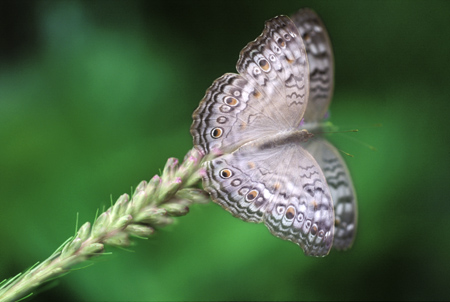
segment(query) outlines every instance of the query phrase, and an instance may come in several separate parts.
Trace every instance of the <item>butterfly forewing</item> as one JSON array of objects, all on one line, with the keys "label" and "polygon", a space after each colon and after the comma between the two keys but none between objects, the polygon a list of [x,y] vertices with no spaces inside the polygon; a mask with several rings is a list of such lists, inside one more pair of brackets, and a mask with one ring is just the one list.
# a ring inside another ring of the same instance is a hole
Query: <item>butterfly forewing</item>
[{"label": "butterfly forewing", "polygon": [[194,146],[204,153],[208,153],[215,149],[223,153],[231,152],[243,144],[263,136],[274,134],[282,130],[294,128],[299,125],[307,104],[309,81],[306,51],[297,29],[287,16],[280,16],[267,21],[263,33],[254,41],[249,43],[241,52],[237,67],[240,74],[226,74],[215,81],[209,89],[194,114],[191,130],[194,140]]},{"label": "butterfly forewing", "polygon": [[300,10],[291,17],[297,27],[305,45],[309,63],[310,83],[308,106],[304,116],[305,122],[310,123],[316,122],[324,118],[332,98],[334,82],[334,61],[331,43],[326,29],[318,15],[310,9],[305,8]]},{"label": "butterfly forewing", "polygon": [[270,114],[273,118],[278,130],[283,129],[297,128],[306,109],[309,87],[308,64],[305,47],[296,27],[287,16],[279,16],[266,22],[264,31],[255,41],[251,42],[242,50],[236,67],[238,71],[257,87],[267,102],[263,107],[270,107]]},{"label": "butterfly forewing", "polygon": [[228,73],[217,79],[207,91],[205,96],[193,116],[194,120],[191,130],[194,140],[194,146],[199,149],[205,154],[215,150],[225,153],[230,152],[234,150],[244,143],[255,139],[258,137],[272,134],[277,132],[276,119],[271,117],[269,105],[264,106],[265,102],[261,94],[253,84],[248,82],[245,78],[238,74]]}]

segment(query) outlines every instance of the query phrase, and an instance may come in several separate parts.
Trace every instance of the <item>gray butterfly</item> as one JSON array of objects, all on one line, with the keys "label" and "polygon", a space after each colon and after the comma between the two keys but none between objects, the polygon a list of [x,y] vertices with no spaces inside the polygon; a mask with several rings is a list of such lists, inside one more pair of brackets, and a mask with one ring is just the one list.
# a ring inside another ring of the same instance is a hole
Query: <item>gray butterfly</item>
[{"label": "gray butterfly", "polygon": [[306,130],[299,130],[299,126],[306,109],[310,84],[308,62],[305,46],[296,25],[287,16],[278,16],[266,22],[264,31],[255,41],[251,42],[241,51],[237,66],[239,74],[227,73],[213,83],[193,115],[193,123],[191,129],[195,147],[204,154],[213,153],[222,155],[206,163],[206,173],[203,180],[205,190],[209,192],[213,200],[235,216],[250,222],[263,222],[275,236],[291,241],[299,245],[307,255],[323,256],[329,253],[334,237],[334,210],[330,189],[319,164],[304,147],[311,148],[312,144],[307,142],[312,135]]}]

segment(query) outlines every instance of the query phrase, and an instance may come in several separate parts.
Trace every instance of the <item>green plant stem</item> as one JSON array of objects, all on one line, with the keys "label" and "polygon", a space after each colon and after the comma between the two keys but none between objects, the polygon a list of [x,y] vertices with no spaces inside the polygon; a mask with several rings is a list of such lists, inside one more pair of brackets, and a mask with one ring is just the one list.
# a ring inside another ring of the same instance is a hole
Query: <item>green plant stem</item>
[{"label": "green plant stem", "polygon": [[162,227],[173,222],[173,217],[187,214],[189,210],[188,206],[193,203],[205,203],[209,201],[208,193],[194,187],[200,181],[202,155],[193,148],[186,156],[183,162],[180,166],[177,159],[171,157],[167,162],[161,176],[155,175],[149,182],[143,181],[138,185],[132,197],[127,194],[120,196],[114,205],[100,215],[91,225],[88,221],[79,228],[77,234],[66,241],[45,261],[12,278],[3,282],[0,288],[0,301],[15,301],[27,295],[31,295],[33,290],[44,283],[71,271],[74,266],[96,256],[104,254],[104,245],[121,246],[130,246],[130,236],[142,238],[147,238],[152,235],[157,228]]}]

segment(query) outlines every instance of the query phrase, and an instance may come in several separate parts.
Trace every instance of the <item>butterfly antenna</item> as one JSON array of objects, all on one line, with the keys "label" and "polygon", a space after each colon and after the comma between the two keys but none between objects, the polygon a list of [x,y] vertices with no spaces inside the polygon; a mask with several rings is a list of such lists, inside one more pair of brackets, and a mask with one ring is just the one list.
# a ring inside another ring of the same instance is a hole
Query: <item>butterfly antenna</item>
[{"label": "butterfly antenna", "polygon": [[[341,134],[341,136],[345,137],[354,141],[373,151],[378,151],[375,147],[352,136],[342,135],[344,133],[355,132],[359,132],[359,129],[349,129],[351,130],[339,131],[335,131],[333,130],[329,131],[325,131],[317,133],[318,134],[335,134],[333,133]],[[339,128],[330,122],[326,122],[325,124],[324,122],[324,126],[329,128],[338,130],[337,129]],[[368,127],[363,127],[363,129],[372,128],[382,127],[382,123],[378,123]]]},{"label": "butterfly antenna", "polygon": [[322,134],[327,134],[342,133],[355,132],[359,132],[359,129],[349,129],[351,130],[335,131],[326,131],[320,133]]},{"label": "butterfly antenna", "polygon": [[338,149],[339,151],[348,156],[353,158],[355,156],[351,154],[344,151],[340,149]]},{"label": "butterfly antenna", "polygon": [[343,138],[344,137],[351,140],[364,146],[365,147],[366,147],[373,151],[378,151],[377,148],[365,142],[360,140],[361,139],[357,139],[351,136],[344,136],[343,134]]},{"label": "butterfly antenna", "polygon": [[340,133],[355,132],[359,132],[359,130],[358,129],[354,129],[339,131],[339,127],[334,124],[330,121],[327,121],[320,124],[322,129],[323,129],[327,130],[325,131],[318,132],[318,134],[327,134]]},{"label": "butterfly antenna", "polygon": [[313,134],[332,134],[339,133],[337,134],[352,132],[359,132],[359,129],[349,129],[351,130],[335,131],[321,131]]}]

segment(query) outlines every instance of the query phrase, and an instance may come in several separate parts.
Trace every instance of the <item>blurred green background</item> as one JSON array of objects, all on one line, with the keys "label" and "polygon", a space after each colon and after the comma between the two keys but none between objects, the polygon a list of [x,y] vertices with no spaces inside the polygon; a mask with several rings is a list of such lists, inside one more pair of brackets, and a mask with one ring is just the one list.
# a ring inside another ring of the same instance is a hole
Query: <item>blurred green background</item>
[{"label": "blurred green background", "polygon": [[[332,251],[328,257],[316,259],[304,256],[298,246],[271,236],[265,226],[246,223],[234,218],[215,204],[193,206],[189,214],[146,241],[138,240],[132,252],[109,248],[114,254],[98,258],[91,267],[73,272],[58,280],[59,285],[34,297],[34,301],[64,300],[68,301],[187,300],[450,300],[450,256],[449,139],[450,1],[385,1],[1,1],[0,6],[0,279],[10,277],[47,257],[74,232],[76,213],[80,212],[80,223],[93,220],[96,211],[144,179],[148,180],[162,168],[169,157],[181,158],[193,146],[190,134],[191,114],[213,80],[226,72],[234,72],[239,50],[261,33],[265,20],[280,14],[290,15],[300,8],[309,7],[317,11],[327,27],[334,47],[336,74],[335,94],[331,108],[331,121],[342,129],[360,129],[359,133],[333,135],[330,139],[341,149],[355,156],[347,160],[359,198],[359,224],[355,246],[347,252]],[[363,143],[373,145],[378,151],[369,150]]]}]

